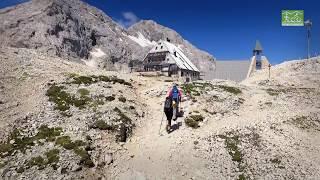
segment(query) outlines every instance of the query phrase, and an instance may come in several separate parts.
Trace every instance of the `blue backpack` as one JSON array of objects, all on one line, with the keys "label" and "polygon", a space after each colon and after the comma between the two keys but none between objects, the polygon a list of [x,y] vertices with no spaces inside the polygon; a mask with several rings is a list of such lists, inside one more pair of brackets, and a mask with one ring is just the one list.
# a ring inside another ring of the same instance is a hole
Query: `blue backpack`
[{"label": "blue backpack", "polygon": [[179,97],[179,91],[175,86],[173,89],[172,98],[174,99],[178,99]]}]

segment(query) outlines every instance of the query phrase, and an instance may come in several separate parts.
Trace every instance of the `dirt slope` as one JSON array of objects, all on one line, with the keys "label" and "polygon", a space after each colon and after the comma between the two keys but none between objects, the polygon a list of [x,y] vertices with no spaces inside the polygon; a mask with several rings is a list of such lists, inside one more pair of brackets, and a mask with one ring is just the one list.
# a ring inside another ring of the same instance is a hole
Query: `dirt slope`
[{"label": "dirt slope", "polygon": [[[76,178],[95,179],[254,179],[320,179],[320,160],[319,155],[320,139],[320,103],[319,75],[320,59],[306,60],[282,64],[273,68],[272,78],[267,81],[267,71],[262,71],[241,84],[233,82],[216,80],[209,82],[201,81],[186,85],[181,85],[184,91],[182,106],[186,116],[177,120],[179,128],[169,134],[165,130],[165,119],[160,130],[164,97],[172,84],[166,77],[148,77],[137,74],[122,74],[93,69],[81,64],[66,61],[25,49],[1,48],[0,85],[0,120],[1,124],[0,167],[1,179],[72,179]],[[58,104],[62,101],[48,97],[48,90],[54,85],[64,86],[63,93],[58,90],[58,95],[70,95],[71,99],[66,98],[65,102],[72,104]],[[21,132],[7,141],[14,128],[20,128]],[[75,84],[81,74],[90,82]],[[124,132],[125,138],[123,142],[121,138]],[[41,128],[45,123],[48,128]],[[111,79],[115,75],[119,79]],[[28,141],[20,142],[21,138]]]}]

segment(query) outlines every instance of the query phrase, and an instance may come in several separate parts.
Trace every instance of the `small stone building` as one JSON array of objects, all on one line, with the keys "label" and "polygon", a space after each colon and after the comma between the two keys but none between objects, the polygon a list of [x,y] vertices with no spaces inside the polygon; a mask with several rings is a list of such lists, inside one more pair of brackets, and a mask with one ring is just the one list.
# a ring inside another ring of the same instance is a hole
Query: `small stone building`
[{"label": "small stone building", "polygon": [[145,57],[143,61],[143,65],[144,71],[155,71],[159,72],[163,75],[173,77],[178,77],[178,78],[188,82],[188,81],[197,80],[200,78],[200,72],[198,68],[192,63],[179,47],[177,47],[173,44],[167,41],[160,40],[149,52]]}]

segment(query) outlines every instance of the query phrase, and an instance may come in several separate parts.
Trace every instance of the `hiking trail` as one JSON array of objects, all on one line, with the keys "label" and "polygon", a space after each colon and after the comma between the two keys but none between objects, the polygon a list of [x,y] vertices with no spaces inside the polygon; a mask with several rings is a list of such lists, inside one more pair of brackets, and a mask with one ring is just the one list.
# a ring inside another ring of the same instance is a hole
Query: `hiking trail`
[{"label": "hiking trail", "polygon": [[[181,105],[184,111],[185,115],[184,117],[179,117],[176,121],[172,121],[172,125],[176,127],[180,124],[180,126],[172,132],[168,134],[165,129],[167,121],[163,111],[163,104],[167,91],[172,84],[173,83],[154,82],[152,81],[145,84],[137,90],[140,94],[141,101],[146,105],[147,111],[142,123],[142,127],[137,128],[135,135],[130,141],[124,145],[130,154],[122,159],[126,163],[121,163],[121,167],[117,167],[117,169],[121,169],[116,176],[120,179],[154,179],[156,178],[165,179],[177,176],[186,175],[185,168],[184,166],[194,164],[194,169],[198,166],[191,157],[186,159],[185,156],[189,156],[189,148],[192,148],[193,141],[186,141],[185,136],[191,133],[190,128],[185,127],[184,119],[189,110],[190,100],[183,94],[184,101]],[[160,95],[156,96],[147,92],[156,92],[161,90]],[[162,118],[162,124],[160,132],[159,134],[159,130]],[[184,160],[190,161],[187,164]]]}]

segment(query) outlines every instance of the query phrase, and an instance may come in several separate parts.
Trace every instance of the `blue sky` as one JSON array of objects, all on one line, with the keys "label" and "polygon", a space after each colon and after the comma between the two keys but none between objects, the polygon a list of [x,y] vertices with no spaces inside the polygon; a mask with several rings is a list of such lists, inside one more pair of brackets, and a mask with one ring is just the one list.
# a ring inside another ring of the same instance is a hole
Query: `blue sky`
[{"label": "blue sky", "polygon": [[[316,53],[320,54],[320,2],[317,0],[272,0],[265,1],[255,0],[226,0],[222,1],[206,0],[189,1],[173,0],[149,1],[151,0],[84,0],[104,11],[115,20],[127,26],[141,19],[151,19],[163,25],[174,29],[186,39],[199,48],[207,51],[220,60],[236,60],[249,59],[252,54],[252,50],[256,39],[259,39],[264,49],[264,53],[273,64],[281,62],[285,60],[296,59],[306,57],[306,31],[304,27],[281,27],[281,10],[286,9],[299,9],[304,10],[305,16],[305,20],[309,18],[313,21],[311,49],[312,54]],[[11,5],[23,0],[1,0],[0,4],[0,8]]]}]

